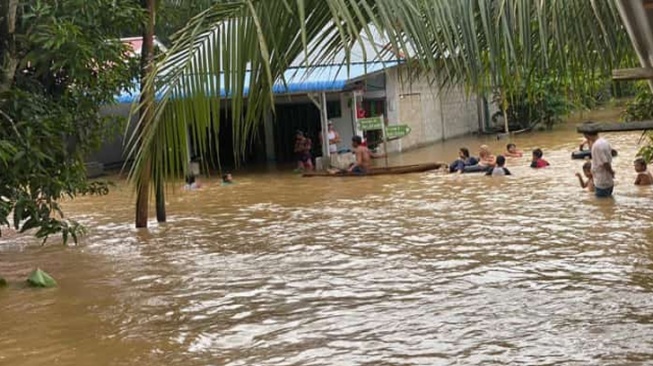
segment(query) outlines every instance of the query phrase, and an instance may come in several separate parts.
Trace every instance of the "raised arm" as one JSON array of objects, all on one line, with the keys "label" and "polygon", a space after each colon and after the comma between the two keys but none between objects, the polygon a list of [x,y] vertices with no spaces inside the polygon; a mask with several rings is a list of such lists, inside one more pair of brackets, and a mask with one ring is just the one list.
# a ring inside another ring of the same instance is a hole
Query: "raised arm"
[{"label": "raised arm", "polygon": [[584,181],[580,173],[577,173],[576,175],[578,178],[580,185],[583,189],[587,188],[589,181],[589,180],[586,182]]},{"label": "raised arm", "polygon": [[335,137],[331,142],[331,143],[336,144],[341,142],[341,139],[339,133],[336,131],[334,131],[335,135]]}]

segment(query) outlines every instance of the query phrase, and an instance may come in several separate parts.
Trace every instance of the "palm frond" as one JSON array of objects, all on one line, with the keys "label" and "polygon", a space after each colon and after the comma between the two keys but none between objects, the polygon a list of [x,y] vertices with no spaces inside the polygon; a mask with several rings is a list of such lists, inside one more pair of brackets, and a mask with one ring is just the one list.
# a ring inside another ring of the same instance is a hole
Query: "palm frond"
[{"label": "palm frond", "polygon": [[[273,85],[284,82],[284,73],[289,66],[298,62],[305,66],[331,62],[341,52],[349,62],[353,45],[382,35],[392,51],[406,55],[407,66],[427,75],[441,86],[464,83],[467,91],[483,93],[499,88],[506,93],[546,76],[555,75],[571,79],[571,84],[581,84],[598,73],[608,74],[615,66],[634,63],[635,57],[630,42],[612,1],[562,0],[236,0],[217,3],[195,17],[175,37],[169,52],[157,63],[157,74],[146,81],[157,87],[158,95],[153,121],[132,136],[130,154],[135,160],[130,176],[137,177],[146,166],[145,162],[152,158],[153,174],[164,178],[176,177],[187,168],[186,140],[192,136],[202,153],[208,149],[206,135],[209,131],[216,133],[225,121],[224,108],[230,109],[236,160],[241,160],[249,138],[255,133],[257,125],[274,106]],[[373,57],[380,56],[387,48],[372,45]]]}]

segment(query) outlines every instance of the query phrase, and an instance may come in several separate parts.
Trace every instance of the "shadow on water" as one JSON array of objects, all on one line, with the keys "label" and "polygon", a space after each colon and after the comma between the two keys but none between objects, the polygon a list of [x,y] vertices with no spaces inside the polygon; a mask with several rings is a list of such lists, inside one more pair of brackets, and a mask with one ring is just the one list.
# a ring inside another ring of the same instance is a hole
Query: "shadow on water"
[{"label": "shadow on water", "polygon": [[[639,134],[608,135],[609,140],[621,152],[615,163],[618,181],[614,200],[598,200],[580,189],[574,175],[583,163],[569,158],[581,139],[572,129],[518,136],[514,140],[521,149],[543,148],[552,167],[536,172],[527,167],[528,157],[507,162],[515,176],[497,180],[479,175],[445,175],[434,173],[352,179],[306,179],[284,172],[236,174],[237,185],[222,188],[215,179],[204,180],[205,189],[195,192],[173,191],[168,197],[169,222],[141,232],[132,228],[133,198],[130,188],[122,184],[106,198],[82,198],[66,205],[67,213],[92,227],[92,233],[77,247],[39,246],[29,237],[16,236],[1,241],[0,272],[16,284],[34,267],[41,266],[56,276],[61,287],[39,292],[14,286],[0,291],[0,365],[84,364],[129,365],[423,365],[473,364],[643,364],[653,358],[653,230],[650,225],[651,189],[632,186],[635,176],[632,166]],[[392,157],[393,164],[452,160],[461,145],[475,149],[483,142],[499,152],[508,141],[489,137],[468,137]]]}]

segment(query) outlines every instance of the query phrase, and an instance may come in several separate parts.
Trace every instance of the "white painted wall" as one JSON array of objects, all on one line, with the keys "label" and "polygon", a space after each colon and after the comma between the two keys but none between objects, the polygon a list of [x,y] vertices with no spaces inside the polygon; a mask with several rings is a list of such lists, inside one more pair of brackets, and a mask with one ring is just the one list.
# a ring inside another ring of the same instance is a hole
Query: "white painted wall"
[{"label": "white painted wall", "polygon": [[394,152],[414,148],[479,131],[479,118],[477,101],[475,96],[467,96],[462,86],[454,87],[440,91],[436,85],[430,85],[425,78],[409,81],[406,77],[402,78],[400,74],[405,71],[402,67],[389,69],[386,73],[386,89],[389,121],[390,125],[399,124],[406,124],[410,126],[412,131],[408,136],[390,144],[388,150]]},{"label": "white painted wall", "polygon": [[[333,122],[335,130],[340,134],[341,141],[338,145],[338,150],[348,148],[351,146],[351,140],[355,133],[352,120],[352,111],[353,101],[351,93],[330,94],[327,99],[330,101],[336,100],[340,102],[342,115],[338,118],[328,118]],[[352,106],[349,105],[351,100]]]}]

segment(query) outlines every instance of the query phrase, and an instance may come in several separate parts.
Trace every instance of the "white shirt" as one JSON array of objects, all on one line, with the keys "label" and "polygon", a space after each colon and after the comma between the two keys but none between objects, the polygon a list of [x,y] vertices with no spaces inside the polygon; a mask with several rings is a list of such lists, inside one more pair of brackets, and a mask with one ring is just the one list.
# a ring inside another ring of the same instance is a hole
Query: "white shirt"
[{"label": "white shirt", "polygon": [[[337,149],[337,144],[331,144],[330,143],[329,148],[330,153],[337,153],[338,147]],[[330,141],[335,139],[336,138],[336,134],[335,131],[329,131],[327,136],[329,140]]]},{"label": "white shirt", "polygon": [[612,149],[608,141],[602,138],[600,138],[592,144],[591,153],[592,156],[591,169],[593,176],[594,186],[601,189],[606,189],[614,186],[614,180],[611,174],[604,166],[605,163],[612,163]]}]

